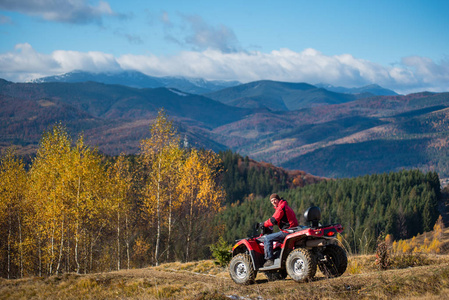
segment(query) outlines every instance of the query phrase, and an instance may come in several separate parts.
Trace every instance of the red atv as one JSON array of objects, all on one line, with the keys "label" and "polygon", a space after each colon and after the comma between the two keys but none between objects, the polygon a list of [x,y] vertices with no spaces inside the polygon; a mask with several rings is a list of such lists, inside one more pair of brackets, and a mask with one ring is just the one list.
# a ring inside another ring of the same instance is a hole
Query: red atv
[{"label": "red atv", "polygon": [[288,229],[289,235],[288,234],[282,243],[274,242],[273,248],[273,252],[275,256],[274,265],[267,267],[263,267],[265,261],[264,256],[264,234],[271,233],[271,229],[268,229],[259,224],[259,228],[263,232],[258,236],[240,240],[232,247],[232,257],[229,269],[231,278],[237,283],[246,285],[253,283],[258,271],[264,272],[269,281],[285,279],[288,274],[294,281],[301,282],[311,280],[316,274],[317,266],[324,275],[328,277],[337,277],[342,275],[346,271],[347,265],[347,258],[345,250],[339,246],[336,238],[337,234],[343,231],[342,225],[337,224],[322,226],[318,223],[321,218],[321,210],[317,207],[310,207],[304,214],[307,221],[312,226],[299,226],[294,228]]}]

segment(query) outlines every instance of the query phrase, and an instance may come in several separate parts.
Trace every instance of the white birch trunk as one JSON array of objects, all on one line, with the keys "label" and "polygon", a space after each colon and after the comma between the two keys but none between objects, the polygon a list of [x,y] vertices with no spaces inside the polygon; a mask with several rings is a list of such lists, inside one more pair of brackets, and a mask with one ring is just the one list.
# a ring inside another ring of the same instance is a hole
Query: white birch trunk
[{"label": "white birch trunk", "polygon": [[56,276],[57,274],[58,276],[61,263],[63,250],[64,246],[64,219],[62,220],[61,229],[61,239],[59,255],[58,262],[56,270]]},{"label": "white birch trunk", "polygon": [[54,241],[56,226],[55,222],[56,216],[55,217],[56,204],[54,199],[54,203],[53,212],[54,213],[53,220],[53,226],[51,236],[51,249],[50,253],[49,270],[49,275],[52,275],[52,270],[54,259]]},{"label": "white birch trunk", "polygon": [[[121,251],[120,246],[120,212],[118,212],[117,215],[117,270],[119,270],[121,269],[120,252]],[[120,206],[118,209],[120,210]]]},{"label": "white birch trunk", "polygon": [[[191,237],[193,229],[193,207],[194,203],[193,198],[193,191],[191,191],[190,196],[190,206],[189,225],[187,239],[186,259],[186,261],[188,261],[190,260],[190,255]],[[190,181],[190,185],[191,187],[191,183]]]},{"label": "white birch trunk", "polygon": [[20,262],[20,278],[23,278],[23,252],[22,239],[21,222],[20,216],[18,216],[19,234],[19,244]]},{"label": "white birch trunk", "polygon": [[38,270],[39,268],[39,272],[38,273],[40,278],[42,275],[42,260],[41,247],[42,241],[41,243],[41,238],[39,235],[38,240],[38,246],[39,250],[38,248],[39,265]]},{"label": "white birch trunk", "polygon": [[129,235],[128,220],[128,216],[129,215],[125,214],[125,226],[126,242],[127,260],[127,268],[129,271],[130,267],[130,259],[129,242]]},{"label": "white birch trunk", "polygon": [[168,226],[168,230],[167,247],[167,261],[169,261],[170,257],[170,251],[171,239],[171,235],[172,211],[172,196],[170,192],[169,205],[169,209]]},{"label": "white birch trunk", "polygon": [[11,223],[12,223],[10,214],[8,218],[9,224],[8,231],[7,248],[7,278],[10,279],[10,272],[11,250],[11,235],[12,227]]},{"label": "white birch trunk", "polygon": [[160,218],[160,195],[161,169],[161,159],[159,156],[158,167],[157,190],[157,235],[155,251],[155,256],[156,266],[160,265],[159,264],[159,257],[160,237],[161,233]]},{"label": "white birch trunk", "polygon": [[77,193],[77,203],[76,201],[77,209],[77,217],[75,229],[75,257],[76,269],[76,273],[79,274],[80,272],[80,266],[78,258],[78,245],[79,239],[78,241],[79,229],[79,212],[78,208],[79,204],[81,179],[79,176],[78,188]]}]

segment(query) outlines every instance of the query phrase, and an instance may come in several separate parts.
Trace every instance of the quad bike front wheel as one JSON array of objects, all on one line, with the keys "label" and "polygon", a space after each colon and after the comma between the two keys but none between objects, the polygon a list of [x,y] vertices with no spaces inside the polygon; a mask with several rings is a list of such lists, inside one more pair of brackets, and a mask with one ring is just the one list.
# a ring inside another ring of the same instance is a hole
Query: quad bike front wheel
[{"label": "quad bike front wheel", "polygon": [[344,249],[337,245],[327,245],[323,252],[324,257],[323,261],[319,263],[319,268],[322,273],[328,278],[341,276],[346,270],[348,261],[347,262],[347,257],[346,253]]},{"label": "quad bike front wheel", "polygon": [[292,251],[291,251],[287,258],[286,263],[286,269],[288,274],[294,281],[298,282],[302,282],[310,280],[315,276],[317,268],[316,260],[312,253],[306,249],[302,248],[298,248]]},{"label": "quad bike front wheel", "polygon": [[257,273],[254,269],[251,259],[251,257],[247,254],[242,253],[235,256],[231,259],[229,269],[230,275],[234,282],[238,284],[248,285],[254,283],[255,278]]}]

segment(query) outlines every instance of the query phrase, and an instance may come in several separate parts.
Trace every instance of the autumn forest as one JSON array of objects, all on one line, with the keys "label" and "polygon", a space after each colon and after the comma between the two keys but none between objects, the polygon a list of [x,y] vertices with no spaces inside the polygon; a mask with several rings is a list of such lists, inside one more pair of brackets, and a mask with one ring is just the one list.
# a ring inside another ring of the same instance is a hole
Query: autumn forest
[{"label": "autumn forest", "polygon": [[182,149],[172,124],[162,110],[151,128],[151,137],[141,141],[141,155],[130,158],[123,156],[106,158],[84,144],[82,136],[73,144],[66,129],[60,123],[43,135],[37,154],[29,167],[14,155],[12,148],[2,155],[0,174],[1,276],[7,278],[18,278],[31,275],[45,276],[67,272],[85,273],[143,266],[169,260],[189,261],[203,257],[202,244],[206,238],[211,239],[211,219],[220,208],[225,193],[216,182],[220,171],[218,156],[212,152],[193,149]]}]

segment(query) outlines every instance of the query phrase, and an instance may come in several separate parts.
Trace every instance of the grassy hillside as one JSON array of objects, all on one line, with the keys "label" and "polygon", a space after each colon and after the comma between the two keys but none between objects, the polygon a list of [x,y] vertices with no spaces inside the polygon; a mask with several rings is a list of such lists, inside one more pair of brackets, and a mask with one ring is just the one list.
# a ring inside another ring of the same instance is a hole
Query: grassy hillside
[{"label": "grassy hillside", "polygon": [[306,283],[296,283],[288,277],[285,281],[268,282],[264,274],[258,274],[254,285],[246,286],[236,285],[230,278],[227,271],[214,265],[212,261],[202,261],[190,263],[171,263],[155,267],[86,275],[68,274],[46,278],[36,277],[14,280],[0,279],[0,299],[129,299],[285,299],[403,299],[407,298],[418,299],[440,299],[449,293],[449,256],[427,256],[427,265],[410,268],[379,271],[374,267],[375,256],[364,256],[350,257],[348,270],[343,276],[333,279],[327,279],[318,271],[314,281]]}]

